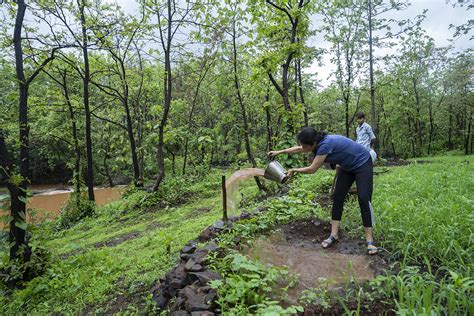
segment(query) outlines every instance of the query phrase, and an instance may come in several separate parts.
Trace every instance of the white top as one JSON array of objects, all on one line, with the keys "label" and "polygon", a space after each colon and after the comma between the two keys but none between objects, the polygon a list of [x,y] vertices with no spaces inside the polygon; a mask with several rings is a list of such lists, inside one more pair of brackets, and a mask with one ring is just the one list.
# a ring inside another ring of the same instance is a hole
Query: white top
[{"label": "white top", "polygon": [[364,123],[356,128],[357,139],[356,142],[360,144],[369,150],[370,150],[370,146],[371,140],[375,139],[376,138],[370,125],[365,122]]}]

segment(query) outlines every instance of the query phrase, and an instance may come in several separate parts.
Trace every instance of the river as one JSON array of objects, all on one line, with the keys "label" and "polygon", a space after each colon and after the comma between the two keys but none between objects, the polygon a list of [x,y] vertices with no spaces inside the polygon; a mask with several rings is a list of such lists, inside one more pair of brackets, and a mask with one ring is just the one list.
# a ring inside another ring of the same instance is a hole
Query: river
[{"label": "river", "polygon": [[[57,217],[61,209],[65,204],[72,189],[69,187],[61,185],[33,185],[28,189],[34,194],[28,200],[27,209],[34,209],[34,220],[35,222],[47,219],[53,219]],[[94,188],[94,192],[97,205],[103,205],[119,199],[125,189],[125,186],[118,186],[111,188]],[[3,204],[6,204],[9,198],[8,190],[1,188],[0,191],[0,208],[3,209]],[[0,220],[0,230],[4,229],[5,224]],[[31,221],[31,214],[27,213],[27,221]],[[5,215],[8,211],[0,211],[0,215]]]}]

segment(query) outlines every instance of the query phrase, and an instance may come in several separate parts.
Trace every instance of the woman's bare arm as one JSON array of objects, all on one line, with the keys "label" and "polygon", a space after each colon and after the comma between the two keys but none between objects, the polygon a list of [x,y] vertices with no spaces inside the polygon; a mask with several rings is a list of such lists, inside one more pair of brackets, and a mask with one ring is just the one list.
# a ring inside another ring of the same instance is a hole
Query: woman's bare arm
[{"label": "woman's bare arm", "polygon": [[294,147],[283,149],[281,150],[271,151],[267,154],[270,156],[275,156],[281,154],[293,154],[305,152],[304,151],[302,146],[294,146]]}]

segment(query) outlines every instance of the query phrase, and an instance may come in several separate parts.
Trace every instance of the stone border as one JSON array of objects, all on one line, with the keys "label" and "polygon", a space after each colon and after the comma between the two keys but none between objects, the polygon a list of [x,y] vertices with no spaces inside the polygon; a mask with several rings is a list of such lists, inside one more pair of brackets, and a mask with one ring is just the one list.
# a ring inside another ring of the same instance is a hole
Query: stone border
[{"label": "stone border", "polygon": [[[152,289],[153,299],[156,303],[157,309],[162,310],[169,309],[172,316],[212,316],[220,313],[216,304],[217,292],[208,285],[208,281],[222,279],[219,273],[213,271],[207,266],[209,263],[207,259],[209,254],[215,253],[219,256],[223,256],[223,251],[213,240],[221,233],[230,231],[233,227],[233,223],[244,219],[248,219],[262,211],[262,208],[257,208],[252,214],[245,211],[239,216],[229,218],[227,223],[222,220],[217,221],[202,232],[196,240],[191,240],[184,246],[180,252],[180,261],[177,266],[160,279],[160,284]],[[202,247],[198,247],[197,243],[207,243]]]}]

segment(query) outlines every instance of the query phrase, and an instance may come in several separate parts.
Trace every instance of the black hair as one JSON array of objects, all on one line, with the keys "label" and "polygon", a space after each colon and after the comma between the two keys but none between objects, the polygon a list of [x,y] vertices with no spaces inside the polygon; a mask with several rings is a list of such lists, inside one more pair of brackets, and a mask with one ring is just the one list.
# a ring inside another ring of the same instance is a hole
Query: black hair
[{"label": "black hair", "polygon": [[365,114],[362,112],[358,112],[356,115],[357,120],[358,119],[363,118],[365,118]]},{"label": "black hair", "polygon": [[300,132],[297,137],[299,142],[302,144],[308,145],[312,145],[317,144],[322,141],[327,134],[326,132],[318,131],[317,132],[314,128],[308,127],[304,127]]}]

